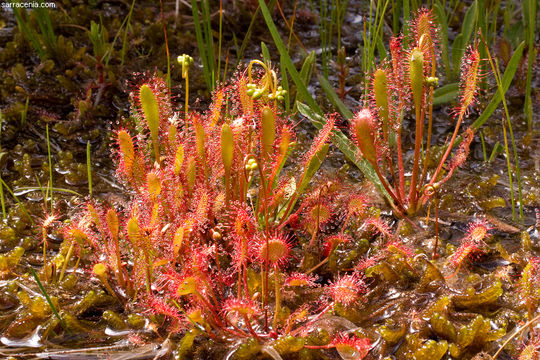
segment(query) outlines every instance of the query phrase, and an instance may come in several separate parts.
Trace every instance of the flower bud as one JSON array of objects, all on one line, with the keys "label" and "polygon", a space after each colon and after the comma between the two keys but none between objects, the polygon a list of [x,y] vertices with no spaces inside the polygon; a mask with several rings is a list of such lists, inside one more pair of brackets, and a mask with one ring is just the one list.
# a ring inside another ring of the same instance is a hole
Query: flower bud
[{"label": "flower bud", "polygon": [[216,230],[212,229],[211,231],[212,239],[215,241],[220,241],[222,238],[222,236],[220,232]]},{"label": "flower bud", "polygon": [[93,267],[93,273],[99,278],[100,278],[106,275],[107,270],[105,265],[102,263],[96,263]]},{"label": "flower bud", "polygon": [[432,87],[437,87],[438,85],[438,81],[439,81],[438,77],[427,77],[425,81],[426,85]]}]

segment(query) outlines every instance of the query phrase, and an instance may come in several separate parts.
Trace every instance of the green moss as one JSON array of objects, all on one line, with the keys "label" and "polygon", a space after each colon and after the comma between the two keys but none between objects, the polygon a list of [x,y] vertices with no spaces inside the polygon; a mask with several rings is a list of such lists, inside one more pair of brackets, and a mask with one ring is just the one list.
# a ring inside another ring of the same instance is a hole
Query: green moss
[{"label": "green moss", "polygon": [[123,330],[127,328],[126,324],[124,321],[118,314],[111,310],[107,310],[103,312],[102,316],[103,320],[107,323],[108,326],[114,330]]},{"label": "green moss", "polygon": [[98,302],[98,296],[96,292],[92,290],[91,290],[86,293],[84,297],[75,304],[74,309],[74,313],[77,314],[81,314]]},{"label": "green moss", "polygon": [[331,342],[332,339],[330,335],[327,330],[321,328],[317,328],[309,334],[305,341],[306,344],[311,345],[320,346],[325,345]]},{"label": "green moss", "polygon": [[304,347],[305,339],[292,336],[288,335],[288,336],[281,337],[275,341],[273,346],[276,351],[281,355],[298,352],[300,350]]},{"label": "green moss", "polygon": [[488,211],[498,207],[502,208],[506,207],[506,202],[502,197],[496,196],[497,197],[492,197],[488,199],[479,202],[479,204],[482,208],[483,210]]},{"label": "green moss", "polygon": [[477,315],[472,321],[464,325],[459,329],[455,343],[450,348],[450,352],[453,357],[460,357],[467,347],[481,348],[485,343],[496,340],[505,335],[507,330],[503,329],[496,329],[492,330],[490,319],[486,319],[481,315]]},{"label": "green moss", "polygon": [[10,248],[14,246],[16,242],[16,233],[14,229],[4,224],[0,224],[0,246],[2,246]]},{"label": "green moss", "polygon": [[66,275],[61,284],[62,288],[68,291],[73,291],[77,283],[77,276],[74,274],[69,274],[67,275]]},{"label": "green moss", "polygon": [[199,334],[199,330],[191,329],[185,333],[180,342],[176,351],[175,360],[179,360],[188,359],[193,350],[193,345],[195,337]]},{"label": "green moss", "polygon": [[411,359],[416,360],[439,360],[444,356],[448,349],[448,341],[442,341],[428,340],[423,343],[421,347],[413,353]]},{"label": "green moss", "polygon": [[392,327],[385,325],[379,327],[378,331],[382,338],[389,344],[395,344],[403,338],[407,332],[407,328],[404,323],[400,323],[398,327]]},{"label": "green moss", "polygon": [[374,275],[379,275],[383,277],[386,281],[393,282],[397,281],[401,278],[392,267],[385,261],[382,261],[367,269],[365,273],[366,277],[371,277]]},{"label": "green moss", "polygon": [[255,355],[257,355],[260,351],[260,345],[255,338],[250,338],[239,346],[237,350],[235,351],[233,359],[242,360],[244,360],[253,359]]},{"label": "green moss", "polygon": [[436,302],[431,305],[422,313],[422,317],[426,319],[428,319],[432,317],[434,313],[438,313],[441,314],[446,313],[446,312],[451,301],[449,297],[447,296],[440,296],[442,297],[438,298]]},{"label": "green moss", "polygon": [[462,308],[471,308],[478,307],[495,303],[499,297],[503,294],[502,285],[500,281],[496,281],[491,285],[484,290],[478,293],[471,287],[466,290],[466,295],[458,295],[452,297],[452,301],[455,306]]},{"label": "green moss", "polygon": [[453,342],[455,342],[457,338],[457,332],[455,327],[448,318],[444,316],[437,312],[434,312],[431,317],[430,320],[431,327],[434,333],[440,337],[444,338]]},{"label": "green moss", "polygon": [[127,322],[131,329],[142,329],[144,326],[146,321],[145,320],[141,315],[135,314],[129,314],[127,317]]}]

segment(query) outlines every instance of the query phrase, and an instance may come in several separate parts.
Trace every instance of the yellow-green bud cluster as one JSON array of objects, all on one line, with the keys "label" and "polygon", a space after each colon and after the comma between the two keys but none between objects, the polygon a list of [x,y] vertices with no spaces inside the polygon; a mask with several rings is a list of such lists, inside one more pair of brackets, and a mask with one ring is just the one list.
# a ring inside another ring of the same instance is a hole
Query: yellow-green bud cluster
[{"label": "yellow-green bud cluster", "polygon": [[425,80],[425,84],[430,87],[432,87],[434,88],[438,86],[438,81],[439,81],[438,77],[427,77]]},{"label": "yellow-green bud cluster", "polygon": [[185,67],[187,67],[191,66],[194,62],[193,58],[190,56],[186,54],[182,54],[177,57],[177,62],[181,65]]},{"label": "yellow-green bud cluster", "polygon": [[264,93],[264,89],[262,88],[257,87],[257,85],[253,83],[248,83],[247,85],[247,89],[246,94],[255,100],[261,98]]},{"label": "yellow-green bud cluster", "polygon": [[249,173],[250,176],[253,172],[254,171],[258,169],[258,164],[256,160],[252,158],[250,158],[247,162],[245,166],[245,168]]},{"label": "yellow-green bud cluster", "polygon": [[287,93],[288,92],[281,87],[283,86],[279,86],[276,91],[275,93],[270,93],[268,96],[269,99],[272,100],[276,99],[281,102],[284,100],[284,97]]}]

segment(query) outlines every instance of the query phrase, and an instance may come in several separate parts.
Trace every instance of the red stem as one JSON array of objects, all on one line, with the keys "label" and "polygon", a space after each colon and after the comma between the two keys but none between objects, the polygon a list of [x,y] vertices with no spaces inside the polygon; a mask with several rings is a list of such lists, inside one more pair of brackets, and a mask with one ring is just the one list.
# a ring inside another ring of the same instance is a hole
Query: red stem
[{"label": "red stem", "polygon": [[420,152],[422,144],[424,119],[425,113],[423,109],[416,112],[415,144],[414,154],[413,167],[410,186],[409,191],[409,208],[416,209],[417,195],[417,186],[420,156]]},{"label": "red stem", "polygon": [[[452,150],[455,140],[459,131],[460,125],[463,119],[464,112],[461,112],[458,119],[454,132],[446,151],[445,152],[438,166],[429,183],[429,185],[433,185],[447,158]],[[422,196],[422,200],[425,200],[425,196]]]}]

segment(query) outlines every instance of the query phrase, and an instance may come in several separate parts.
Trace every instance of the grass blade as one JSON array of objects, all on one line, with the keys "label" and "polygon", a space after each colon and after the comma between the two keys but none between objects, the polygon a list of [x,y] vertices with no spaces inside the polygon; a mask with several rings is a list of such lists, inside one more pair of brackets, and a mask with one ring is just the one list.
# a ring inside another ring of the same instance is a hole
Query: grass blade
[{"label": "grass blade", "polygon": [[501,101],[504,95],[508,89],[516,72],[522,57],[525,43],[523,41],[516,49],[507,66],[502,78],[502,95],[498,90],[495,94],[489,103],[475,122],[471,125],[474,130],[478,129],[486,122],[496,109]]},{"label": "grass blade", "polygon": [[516,220],[515,201],[512,170],[510,151],[509,153],[508,138],[506,128],[505,120],[503,115],[502,124],[504,144],[504,148],[506,156],[506,160],[508,173],[510,192],[512,215],[513,220]]},{"label": "grass blade", "polygon": [[319,75],[318,79],[323,90],[327,96],[330,101],[346,119],[350,119],[353,117],[353,113],[349,110],[339,97],[329,82],[323,77]]},{"label": "grass blade", "polygon": [[496,143],[493,148],[490,156],[488,160],[488,163],[491,163],[497,155],[501,153],[503,150],[504,149],[500,142],[496,142]]},{"label": "grass blade", "polygon": [[454,78],[458,78],[459,76],[460,67],[461,61],[464,51],[464,49],[463,34],[458,34],[454,40],[452,46],[452,66],[453,70]]},{"label": "grass blade", "polygon": [[[305,99],[306,104],[300,103],[296,103],[299,112],[310,119],[315,126],[320,129],[324,126],[325,121],[321,109],[311,95],[291,60],[269,12],[264,0],[258,0],[263,15],[271,35],[284,63],[286,68],[297,88],[298,93]],[[390,197],[384,189],[370,164],[364,159],[359,157],[355,152],[356,147],[340,130],[333,129],[332,141],[360,170],[379,190],[383,194],[389,199]],[[352,113],[345,106],[334,92],[335,96],[339,101],[335,104],[343,104],[340,110],[349,115],[343,115],[348,119],[352,117]],[[319,80],[324,77],[319,76]]]},{"label": "grass blade", "polygon": [[[285,66],[282,60],[280,60],[280,69],[282,76],[281,82],[283,88],[286,92],[284,96],[284,100],[286,112],[288,114],[290,114],[290,91],[289,84],[286,67]],[[280,59],[282,59],[282,56],[280,56]]]},{"label": "grass blade", "polygon": [[52,165],[51,152],[50,147],[49,128],[47,124],[46,129],[46,133],[47,145],[48,155],[49,175],[49,181],[50,197],[51,213],[55,212],[54,211],[53,200],[53,189],[52,191],[53,185]]},{"label": "grass blade", "polygon": [[474,29],[477,16],[477,1],[475,0],[470,7],[466,13],[464,18],[461,32],[455,39],[452,48],[453,71],[456,77],[459,76],[461,59],[462,59],[465,51],[466,46],[469,41]]},{"label": "grass blade", "polygon": [[437,105],[449,102],[456,99],[458,94],[459,84],[457,83],[451,83],[438,88],[434,92],[434,96],[433,105]]},{"label": "grass blade", "polygon": [[59,321],[63,329],[67,332],[69,332],[67,327],[64,321],[60,316],[51,300],[42,284],[37,275],[35,271],[32,267],[29,267],[30,271],[35,279],[40,290],[44,296],[52,311],[55,316]]},{"label": "grass blade", "polygon": [[[42,191],[43,194],[43,188],[38,186],[37,187],[31,186],[27,186],[29,187],[19,187],[14,189],[14,194],[19,195],[25,194],[25,193],[33,191]],[[83,197],[83,195],[75,191],[70,189],[53,187],[52,190],[55,192],[61,192],[74,195],[79,197]]]},{"label": "grass blade", "polygon": [[[2,212],[3,219],[6,219],[6,211],[4,195],[3,188],[3,186],[0,182],[0,200],[1,204]],[[2,179],[0,175],[0,180]]]},{"label": "grass blade", "polygon": [[268,48],[264,42],[261,42],[261,50],[264,62],[268,65],[271,61],[270,53],[268,49]]},{"label": "grass blade", "polygon": [[208,89],[213,90],[216,79],[220,77],[215,75],[215,61],[213,41],[211,23],[210,13],[209,9],[210,5],[208,0],[201,0],[201,5],[202,13],[203,17],[204,35],[206,47],[207,62],[209,67],[208,72],[209,70],[212,86]]},{"label": "grass blade", "polygon": [[267,7],[264,0],[258,0],[260,8],[268,28],[276,46],[280,54],[287,70],[297,88],[297,90],[305,100],[306,103],[319,114],[322,114],[322,111],[309,92],[306,86],[302,81],[299,74],[290,58],[282,40],[272,19],[270,12]]},{"label": "grass blade", "polygon": [[11,189],[0,176],[0,182],[8,191],[12,196],[17,203],[21,208],[24,213],[30,221],[33,226],[35,226],[35,224],[32,218],[28,212],[24,204],[22,204],[18,198]]},{"label": "grass blade", "polygon": [[[304,61],[300,72],[300,76],[302,80],[304,85],[306,86],[310,83],[314,67],[316,57],[315,56],[315,52],[311,51]],[[297,92],[296,92],[293,109],[293,112],[297,112],[296,103],[304,101],[303,97]]]},{"label": "grass blade", "polygon": [[298,184],[297,189],[297,194],[302,194],[311,180],[322,164],[328,152],[329,148],[329,144],[324,144],[318,152],[317,152],[306,166],[305,174],[302,178],[302,182]]},{"label": "grass blade", "polygon": [[451,72],[449,55],[448,32],[448,25],[446,13],[443,7],[438,0],[434,6],[435,13],[437,17],[437,21],[439,25],[440,31],[440,42],[442,53],[441,55],[445,69],[445,72],[447,79],[451,79]]},{"label": "grass blade", "polygon": [[[463,45],[467,44],[469,41],[475,27],[475,23],[477,18],[477,1],[475,0],[471,5],[465,15],[463,23],[462,28],[461,34],[463,34]],[[464,52],[465,50],[463,47],[462,51]]]},{"label": "grass blade", "polygon": [[46,59],[47,57],[46,53],[41,44],[37,36],[34,32],[30,30],[22,16],[20,8],[14,7],[12,9],[17,22],[20,28],[26,37],[30,42],[35,50],[38,54],[39,58],[42,60]]},{"label": "grass blade", "polygon": [[524,106],[524,111],[529,130],[532,128],[532,105],[531,94],[532,70],[537,51],[535,47],[535,19],[537,14],[536,9],[538,0],[524,0],[522,8],[524,21],[525,23],[525,40],[527,41],[528,49],[528,59],[526,79],[525,99]]},{"label": "grass blade", "polygon": [[[486,44],[484,43],[489,62],[497,83],[497,89],[502,101],[504,110],[503,119],[503,130],[506,154],[507,156],[507,163],[511,194],[513,219],[515,220],[515,205],[513,184],[512,181],[513,173],[515,170],[518,187],[519,215],[520,219],[523,219],[523,203],[522,192],[521,173],[515,139],[512,128],[512,125],[506,100],[504,95],[506,91],[504,88],[504,84],[500,73],[497,58],[493,59]],[[507,123],[513,149],[515,169],[512,169],[510,162],[510,155],[508,147],[507,137],[505,123],[505,119]],[[509,85],[512,79],[507,79]]]},{"label": "grass blade", "polygon": [[203,73],[206,85],[209,90],[212,90],[213,88],[212,78],[210,74],[210,70],[207,56],[206,51],[206,47],[204,39],[203,41],[202,29],[200,20],[199,15],[199,9],[197,4],[197,0],[191,0],[192,10],[192,14],[194,22],[196,36],[199,52],[203,67]]},{"label": "grass blade", "polygon": [[90,141],[88,141],[87,144],[86,154],[87,158],[87,175],[88,179],[89,195],[91,196],[93,195],[92,182],[91,166],[90,147]]}]

